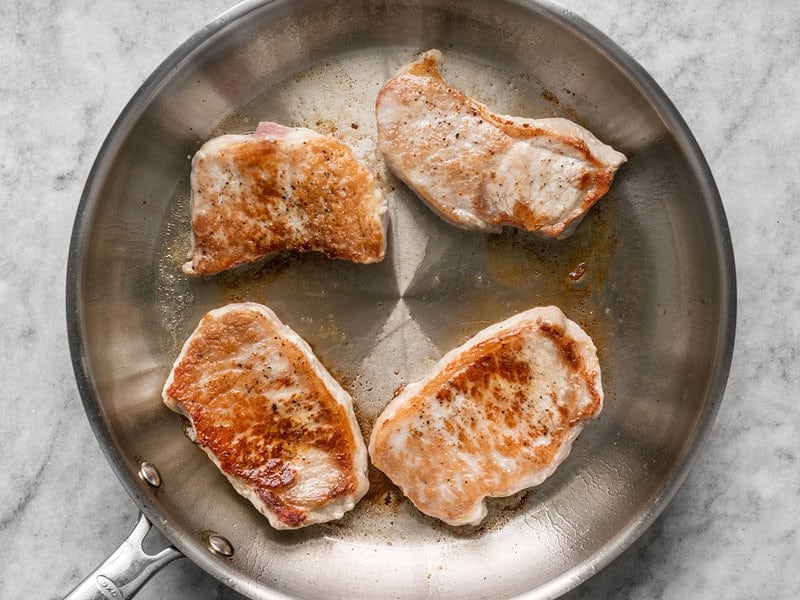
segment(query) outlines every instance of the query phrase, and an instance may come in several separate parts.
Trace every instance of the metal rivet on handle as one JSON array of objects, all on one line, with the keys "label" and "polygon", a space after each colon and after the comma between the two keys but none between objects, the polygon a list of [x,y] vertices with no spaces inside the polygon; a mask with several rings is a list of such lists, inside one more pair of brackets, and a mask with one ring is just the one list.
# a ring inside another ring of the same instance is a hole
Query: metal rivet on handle
[{"label": "metal rivet on handle", "polygon": [[234,549],[230,542],[225,538],[216,534],[211,534],[208,538],[208,548],[214,553],[228,558],[234,554]]},{"label": "metal rivet on handle", "polygon": [[159,472],[153,464],[145,461],[140,464],[139,474],[140,478],[152,487],[157,488],[161,485],[161,477]]}]

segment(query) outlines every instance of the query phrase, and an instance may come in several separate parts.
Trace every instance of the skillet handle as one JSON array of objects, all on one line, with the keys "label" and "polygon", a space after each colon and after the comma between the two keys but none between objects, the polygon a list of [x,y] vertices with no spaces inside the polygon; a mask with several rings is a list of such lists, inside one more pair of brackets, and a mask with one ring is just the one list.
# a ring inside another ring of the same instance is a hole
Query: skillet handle
[{"label": "skillet handle", "polygon": [[138,522],[132,531],[115,552],[69,594],[63,600],[126,600],[132,598],[142,585],[148,581],[158,570],[175,559],[183,557],[181,552],[170,546],[154,555],[147,554],[142,547],[142,542],[151,528],[151,522],[141,513]]}]

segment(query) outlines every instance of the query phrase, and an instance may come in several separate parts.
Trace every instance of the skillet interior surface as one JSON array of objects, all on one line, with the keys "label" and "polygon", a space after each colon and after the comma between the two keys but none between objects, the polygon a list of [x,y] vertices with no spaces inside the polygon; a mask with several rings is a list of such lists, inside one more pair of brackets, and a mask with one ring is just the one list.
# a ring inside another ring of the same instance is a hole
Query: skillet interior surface
[{"label": "skillet interior surface", "polygon": [[[550,597],[572,588],[616,556],[655,518],[680,484],[721,401],[732,349],[735,306],[733,262],[724,214],[709,170],[680,116],[643,70],[596,30],[550,2],[326,1],[243,3],[188,40],[148,79],[115,124],[90,174],[75,224],[68,274],[68,321],[77,380],[93,427],[123,484],[148,517],[192,560],[233,588],[254,598],[440,597],[453,598]],[[183,433],[181,420],[161,404],[160,390],[181,345],[207,309],[243,299],[265,303],[302,336],[353,397],[364,437],[398,386],[421,377],[442,354],[491,323],[536,305],[557,304],[595,339],[601,363],[607,402],[600,418],[586,427],[567,460],[545,484],[507,499],[489,501],[490,514],[480,527],[452,528],[419,514],[381,474],[371,471],[371,492],[343,521],[279,533],[242,498]],[[492,235],[463,231],[444,224],[387,171],[375,146],[374,100],[380,85],[421,50],[442,49],[446,79],[498,112],[532,117],[567,116],[629,156],[610,191],[567,241],[543,241],[514,230]],[[179,270],[189,248],[188,179],[191,155],[212,135],[253,130],[260,119],[307,127],[342,138],[374,169],[390,202],[388,259],[370,267],[328,260],[318,255],[282,255],[214,277],[188,280]],[[229,538],[236,552],[229,560],[208,553],[205,541],[212,531]],[[164,484],[155,492],[135,476],[143,459],[157,465]]]}]

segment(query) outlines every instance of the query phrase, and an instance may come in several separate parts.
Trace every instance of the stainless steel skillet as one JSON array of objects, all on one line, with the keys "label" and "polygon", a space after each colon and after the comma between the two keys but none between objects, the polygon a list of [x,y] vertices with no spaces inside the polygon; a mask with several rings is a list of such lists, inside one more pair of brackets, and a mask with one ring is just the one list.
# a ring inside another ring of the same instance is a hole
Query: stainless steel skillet
[{"label": "stainless steel skillet", "polygon": [[[111,131],[90,174],[76,218],[68,265],[67,313],[75,375],[92,427],[121,481],[143,512],[187,558],[238,591],[253,598],[548,598],[566,592],[613,559],[649,525],[673,495],[699,451],[721,401],[732,352],[735,318],[735,274],[726,221],[711,174],[687,127],[663,93],[642,69],[602,34],[553,2],[510,1],[473,3],[438,0],[320,1],[243,3],[192,37],[163,63],[135,95]],[[584,431],[567,462],[543,486],[491,504],[489,519],[479,528],[453,529],[421,516],[375,472],[369,496],[342,521],[297,532],[275,532],[231,487],[181,431],[181,422],[160,404],[160,389],[181,343],[207,309],[242,298],[266,303],[311,343],[318,355],[355,397],[364,434],[396,387],[419,376],[445,351],[485,326],[531,305],[556,304],[585,327],[598,344],[607,398],[604,415]],[[443,224],[386,172],[374,147],[373,99],[383,81],[418,52],[434,46],[445,52],[445,74],[452,82],[499,111],[530,116],[568,115],[629,156],[609,196],[595,207],[571,239],[545,243],[515,231],[489,235],[461,231]],[[365,267],[308,256],[285,255],[215,278],[188,280],[178,270],[188,246],[188,157],[212,134],[252,129],[262,119],[312,127],[347,140],[377,171],[391,201],[390,253],[385,263]],[[81,597],[131,596],[133,587],[106,570],[87,581]],[[155,560],[140,556],[135,562],[146,574],[178,554],[170,549]],[[115,558],[115,569],[131,574],[128,552]]]}]

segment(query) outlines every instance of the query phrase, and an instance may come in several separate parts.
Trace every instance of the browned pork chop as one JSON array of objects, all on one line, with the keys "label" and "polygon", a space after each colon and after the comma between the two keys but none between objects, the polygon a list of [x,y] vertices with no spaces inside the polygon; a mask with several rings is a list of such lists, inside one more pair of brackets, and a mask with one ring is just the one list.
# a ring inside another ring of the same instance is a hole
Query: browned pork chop
[{"label": "browned pork chop", "polygon": [[376,105],[379,148],[391,170],[402,180],[443,219],[462,228],[497,231],[507,224],[547,237],[563,238],[571,235],[589,208],[609,190],[615,172],[626,160],[625,156],[599,141],[591,132],[565,118],[533,119],[500,115],[446,83],[438,69],[442,53],[433,49],[403,68],[381,88]]},{"label": "browned pork chop", "polygon": [[207,141],[193,157],[191,175],[192,246],[190,260],[184,264],[183,271],[189,275],[210,275],[282,250],[319,251],[330,257],[366,264],[381,261],[385,255],[386,204],[373,173],[357,160],[350,148],[340,141],[304,128],[291,128],[273,123],[261,123],[254,133],[245,135],[224,135]]},{"label": "browned pork chop", "polygon": [[366,448],[354,415],[351,398],[332,377],[315,356],[306,342],[287,326],[267,307],[253,303],[230,304],[207,313],[185,344],[163,388],[163,400],[169,408],[189,418],[198,443],[240,494],[247,498],[278,529],[292,529],[340,518],[355,505],[368,489]]},{"label": "browned pork chop", "polygon": [[567,456],[586,419],[596,416],[602,408],[603,394],[600,369],[594,344],[588,335],[556,307],[533,308],[485,329],[463,345],[447,353],[424,380],[404,387],[376,420],[368,448],[373,464],[387,475],[422,512],[453,525],[479,524],[487,513],[484,497],[503,497],[543,482]]}]

